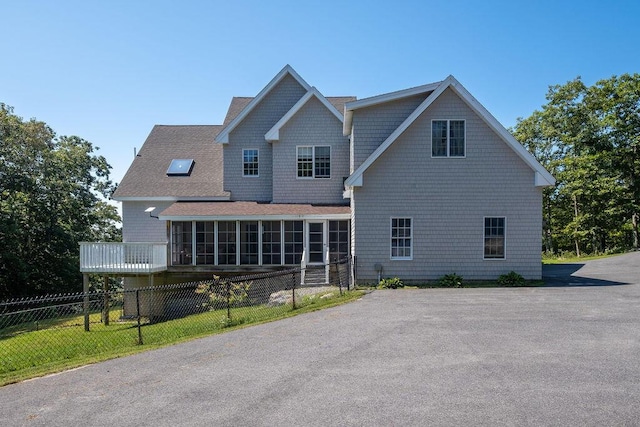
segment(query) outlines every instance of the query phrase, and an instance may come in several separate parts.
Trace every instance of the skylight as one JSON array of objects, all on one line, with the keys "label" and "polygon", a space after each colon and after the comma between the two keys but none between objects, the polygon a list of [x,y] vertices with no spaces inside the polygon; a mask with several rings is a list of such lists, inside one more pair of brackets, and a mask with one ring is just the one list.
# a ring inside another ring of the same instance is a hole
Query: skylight
[{"label": "skylight", "polygon": [[168,169],[167,170],[166,174],[170,176],[189,176],[191,172],[194,163],[194,159],[173,159]]}]

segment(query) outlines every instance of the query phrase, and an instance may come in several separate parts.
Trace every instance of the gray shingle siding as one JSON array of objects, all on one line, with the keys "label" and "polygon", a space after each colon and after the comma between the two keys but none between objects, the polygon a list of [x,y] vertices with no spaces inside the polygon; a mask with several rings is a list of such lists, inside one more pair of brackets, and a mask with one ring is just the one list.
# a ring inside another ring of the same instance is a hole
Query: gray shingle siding
[{"label": "gray shingle siding", "polygon": [[[272,146],[265,141],[265,135],[278,120],[307,92],[292,76],[286,75],[229,135],[229,143],[224,146],[224,176],[225,190],[230,191],[232,200],[272,201]],[[243,149],[259,149],[259,177],[242,177],[242,153]]]},{"label": "gray shingle siding", "polygon": [[[377,276],[374,266],[377,262],[383,265],[385,277],[397,276],[403,279],[420,281],[433,280],[449,273],[457,273],[468,279],[494,279],[499,275],[513,270],[529,279],[539,279],[541,275],[540,255],[542,218],[540,209],[542,189],[534,187],[534,173],[452,90],[446,90],[389,148],[363,175],[363,187],[355,187],[352,204],[357,206],[353,222],[359,282],[374,282]],[[431,119],[466,119],[466,158],[431,158]],[[409,217],[413,219],[413,261],[390,261],[390,217]],[[485,216],[506,217],[506,260],[483,260],[483,228]]]},{"label": "gray shingle siding", "polygon": [[155,201],[124,201],[122,204],[123,242],[167,242],[167,228],[166,221],[161,221],[155,218],[151,218],[148,212],[144,212],[148,207],[155,206],[156,208],[151,214],[157,215],[173,203],[169,201],[165,202]]},{"label": "gray shingle siding", "polygon": [[[282,203],[344,204],[346,200],[342,198],[343,180],[349,173],[349,147],[348,138],[342,135],[342,124],[317,98],[312,98],[288,122],[280,131],[280,140],[272,143],[273,161],[273,203]],[[331,147],[331,177],[327,179],[297,179],[297,146],[314,146],[322,145]]]},{"label": "gray shingle siding", "polygon": [[358,168],[389,135],[416,109],[420,103],[426,99],[427,94],[422,94],[395,101],[356,110],[353,115],[352,128],[352,139],[355,143],[352,149],[352,171]]}]

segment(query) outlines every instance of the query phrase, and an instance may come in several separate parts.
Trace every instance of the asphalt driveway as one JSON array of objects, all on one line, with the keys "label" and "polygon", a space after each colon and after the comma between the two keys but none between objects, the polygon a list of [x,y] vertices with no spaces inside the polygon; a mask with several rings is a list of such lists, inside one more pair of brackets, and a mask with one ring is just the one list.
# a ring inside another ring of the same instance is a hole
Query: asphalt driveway
[{"label": "asphalt driveway", "polygon": [[376,291],[351,304],[249,328],[0,388],[0,423],[5,426],[35,425],[160,426],[213,425],[217,426],[352,425],[640,425],[640,252],[575,265],[544,268],[550,286],[540,288],[496,289],[448,289]]}]

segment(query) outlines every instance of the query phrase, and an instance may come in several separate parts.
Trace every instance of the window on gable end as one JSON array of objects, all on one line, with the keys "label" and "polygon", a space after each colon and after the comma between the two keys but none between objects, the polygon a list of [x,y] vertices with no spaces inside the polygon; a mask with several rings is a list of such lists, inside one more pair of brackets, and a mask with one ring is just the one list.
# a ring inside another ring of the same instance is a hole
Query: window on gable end
[{"label": "window on gable end", "polygon": [[484,259],[505,259],[505,246],[506,222],[504,217],[484,217]]},{"label": "window on gable end", "polygon": [[391,260],[412,260],[412,218],[391,218]]},{"label": "window on gable end", "polygon": [[259,150],[255,149],[243,149],[243,177],[259,177]]},{"label": "window on gable end", "polygon": [[431,137],[432,149],[432,157],[465,157],[466,145],[465,120],[432,120],[432,133]]}]

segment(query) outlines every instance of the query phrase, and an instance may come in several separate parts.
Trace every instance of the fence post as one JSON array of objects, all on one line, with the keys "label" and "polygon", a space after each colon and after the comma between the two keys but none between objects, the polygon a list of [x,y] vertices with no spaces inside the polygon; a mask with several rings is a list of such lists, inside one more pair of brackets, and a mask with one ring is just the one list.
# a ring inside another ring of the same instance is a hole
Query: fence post
[{"label": "fence post", "polygon": [[105,326],[109,326],[109,318],[110,312],[109,308],[110,303],[109,284],[109,276],[105,274],[104,278],[103,291],[104,291],[103,314],[103,323]]},{"label": "fence post", "polygon": [[88,273],[83,273],[83,303],[84,325],[84,329],[86,332],[90,331],[89,312],[90,308],[89,293],[89,277]]},{"label": "fence post", "polygon": [[295,293],[296,281],[295,276],[295,272],[292,272],[292,309],[296,309]]},{"label": "fence post", "polygon": [[140,310],[139,289],[136,289],[136,299],[137,319],[138,339],[138,345],[143,345],[143,342],[141,330],[141,323]]},{"label": "fence post", "polygon": [[226,288],[227,315],[227,319],[229,323],[231,320],[230,300],[231,287],[231,283],[229,280],[225,280]]},{"label": "fence post", "polygon": [[339,267],[339,263],[338,258],[335,258],[335,263],[337,278],[338,278],[339,292],[341,296],[343,295],[341,279],[340,271]]}]

